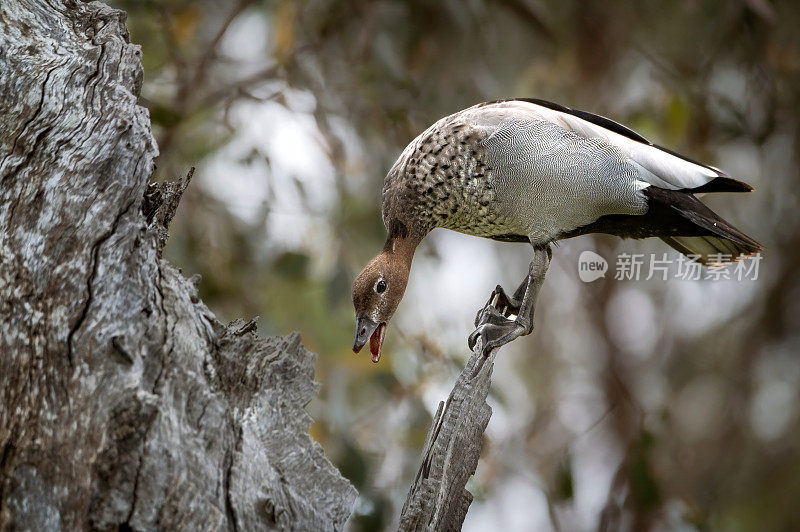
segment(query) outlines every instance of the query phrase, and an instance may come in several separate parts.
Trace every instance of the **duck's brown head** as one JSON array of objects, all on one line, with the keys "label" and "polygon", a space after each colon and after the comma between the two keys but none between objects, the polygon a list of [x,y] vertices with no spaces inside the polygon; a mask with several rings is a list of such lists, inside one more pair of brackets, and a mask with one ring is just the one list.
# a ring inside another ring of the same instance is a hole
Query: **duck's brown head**
[{"label": "duck's brown head", "polygon": [[352,294],[356,317],[356,328],[353,350],[356,354],[369,341],[373,363],[379,361],[387,325],[397,308],[404,294],[408,280],[413,256],[418,240],[399,237],[393,238],[390,231],[390,237],[381,253],[372,260],[359,274],[354,281]]}]

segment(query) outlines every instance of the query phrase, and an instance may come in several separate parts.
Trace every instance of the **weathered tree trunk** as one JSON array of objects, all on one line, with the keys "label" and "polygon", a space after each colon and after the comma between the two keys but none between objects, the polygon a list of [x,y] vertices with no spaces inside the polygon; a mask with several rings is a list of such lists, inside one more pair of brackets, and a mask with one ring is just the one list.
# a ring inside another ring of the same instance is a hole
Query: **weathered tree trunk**
[{"label": "weathered tree trunk", "polygon": [[348,516],[356,495],[307,434],[311,421],[303,408],[317,390],[312,380],[314,356],[303,349],[297,336],[259,339],[253,323],[236,322],[224,327],[198,299],[195,286],[160,258],[167,227],[187,181],[146,189],[157,150],[150,131],[147,111],[136,105],[142,79],[139,47],[129,44],[124,13],[100,4],[61,0],[17,0],[0,2],[0,529],[41,530],[131,527],[135,529],[340,529]]},{"label": "weathered tree trunk", "polygon": [[494,349],[486,358],[482,352],[482,339],[475,346],[469,361],[457,380],[446,402],[441,402],[426,439],[421,464],[401,512],[400,529],[404,531],[443,531],[460,530],[473,497],[465,488],[468,480],[475,472],[479,460],[484,432],[491,416],[491,409],[486,401],[490,387],[494,360],[499,349]]}]

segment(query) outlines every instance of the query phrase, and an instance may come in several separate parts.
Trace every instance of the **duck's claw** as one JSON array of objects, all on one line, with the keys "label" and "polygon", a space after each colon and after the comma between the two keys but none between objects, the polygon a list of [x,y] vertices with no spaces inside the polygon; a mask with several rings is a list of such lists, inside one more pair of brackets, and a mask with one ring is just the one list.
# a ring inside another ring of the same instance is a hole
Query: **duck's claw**
[{"label": "duck's claw", "polygon": [[474,322],[475,327],[477,327],[488,320],[493,315],[499,315],[499,311],[495,308],[494,304],[495,295],[495,291],[493,291],[490,296],[489,300],[487,302],[477,313]]},{"label": "duck's claw", "polygon": [[492,292],[488,301],[478,312],[474,321],[475,327],[479,327],[490,314],[497,315],[507,318],[512,315],[518,315],[520,307],[520,301],[507,295],[501,285],[497,285]]},{"label": "duck's claw", "polygon": [[495,306],[503,316],[508,317],[512,315],[518,315],[521,305],[521,301],[513,297],[507,295],[501,285],[497,285],[494,292],[498,298]]},{"label": "duck's claw", "polygon": [[488,323],[499,325],[509,321],[494,305],[487,305],[479,311],[475,321],[475,326],[478,327]]},{"label": "duck's claw", "polygon": [[[478,313],[475,324],[476,328],[468,338],[468,345],[471,351],[473,349],[479,337],[483,339],[482,348],[483,354],[486,355],[494,348],[499,347],[515,339],[525,333],[525,327],[520,324],[515,320],[508,319],[501,310],[490,304],[488,304]],[[497,289],[490,300],[490,303],[496,294]]]},{"label": "duck's claw", "polygon": [[483,355],[487,356],[492,349],[500,347],[526,333],[525,327],[521,325],[514,320],[510,320],[498,314],[492,316],[487,322],[480,325],[471,333],[468,339],[469,348],[473,350],[479,337],[483,339],[482,346]]},{"label": "duck's claw", "polygon": [[[478,313],[475,320],[476,329],[471,333],[468,339],[468,346],[473,350],[479,337],[483,339],[482,346],[483,355],[487,356],[491,350],[512,341],[520,336],[528,334],[533,330],[533,320],[536,301],[550,262],[551,252],[549,246],[545,248],[534,248],[534,258],[529,267],[529,272],[512,297],[508,296],[499,284],[493,291],[487,303]],[[510,319],[513,314],[514,320]]]},{"label": "duck's claw", "polygon": [[487,355],[494,348],[499,347],[525,333],[525,327],[521,325],[515,320],[508,319],[512,315],[518,315],[521,303],[516,299],[507,295],[501,285],[497,285],[491,294],[489,299],[484,307],[478,311],[474,323],[476,328],[468,338],[468,344],[471,351],[473,349],[479,337],[483,337],[483,354]]}]

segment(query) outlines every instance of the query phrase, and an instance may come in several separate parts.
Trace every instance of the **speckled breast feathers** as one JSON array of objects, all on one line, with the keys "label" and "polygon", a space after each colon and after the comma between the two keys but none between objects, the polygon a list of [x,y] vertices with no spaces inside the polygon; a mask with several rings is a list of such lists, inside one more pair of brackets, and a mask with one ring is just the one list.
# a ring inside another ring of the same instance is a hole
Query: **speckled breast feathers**
[{"label": "speckled breast feathers", "polygon": [[477,236],[490,236],[507,232],[505,217],[494,208],[495,190],[492,181],[492,169],[486,161],[485,149],[481,144],[486,135],[483,130],[453,117],[446,117],[433,125],[414,140],[405,150],[388,174],[383,186],[383,217],[387,227],[393,218],[401,220],[415,233],[422,235],[438,226]]}]

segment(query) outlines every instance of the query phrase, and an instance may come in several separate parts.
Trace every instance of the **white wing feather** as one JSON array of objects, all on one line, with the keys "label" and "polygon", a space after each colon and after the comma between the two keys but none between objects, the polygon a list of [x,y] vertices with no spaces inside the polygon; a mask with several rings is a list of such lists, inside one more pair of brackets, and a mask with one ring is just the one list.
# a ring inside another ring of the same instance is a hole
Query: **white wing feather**
[{"label": "white wing feather", "polygon": [[641,170],[641,180],[651,185],[669,189],[698,188],[722,174],[708,168],[674,155],[655,146],[638,141],[606,128],[583,119],[577,116],[529,102],[519,100],[505,102],[498,104],[515,110],[531,117],[552,122],[569,131],[586,138],[597,138],[602,139],[619,148],[628,154],[629,162]]}]

